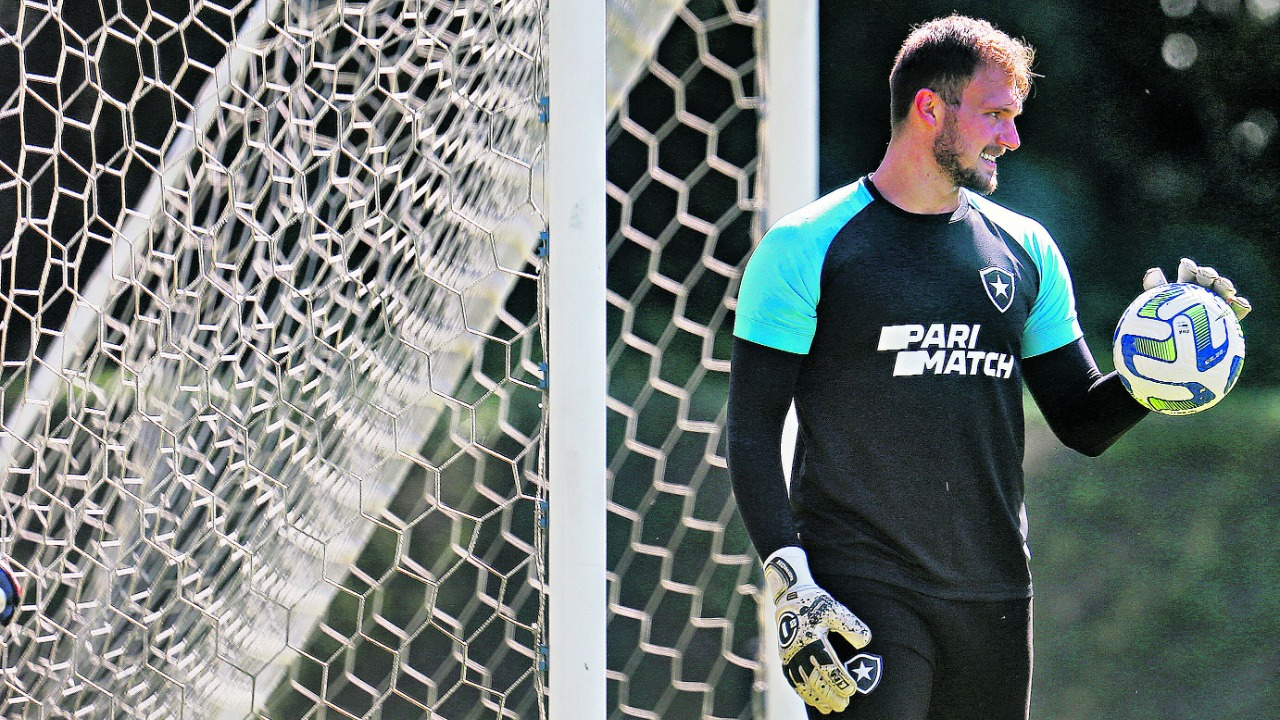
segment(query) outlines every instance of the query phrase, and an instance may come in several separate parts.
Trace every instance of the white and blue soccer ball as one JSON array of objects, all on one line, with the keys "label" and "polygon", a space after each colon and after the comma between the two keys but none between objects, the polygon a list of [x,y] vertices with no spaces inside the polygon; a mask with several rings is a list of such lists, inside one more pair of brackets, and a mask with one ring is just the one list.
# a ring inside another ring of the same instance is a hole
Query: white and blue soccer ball
[{"label": "white and blue soccer ball", "polygon": [[1245,343],[1243,333],[1233,311],[1221,297],[1199,285],[1188,283],[1173,283],[1149,290],[1136,298],[1121,317],[1113,336],[1113,353],[1115,366],[1126,388],[1137,401],[1156,412],[1169,415],[1185,415],[1200,412],[1218,403],[1234,386],[1239,376],[1245,355]]}]

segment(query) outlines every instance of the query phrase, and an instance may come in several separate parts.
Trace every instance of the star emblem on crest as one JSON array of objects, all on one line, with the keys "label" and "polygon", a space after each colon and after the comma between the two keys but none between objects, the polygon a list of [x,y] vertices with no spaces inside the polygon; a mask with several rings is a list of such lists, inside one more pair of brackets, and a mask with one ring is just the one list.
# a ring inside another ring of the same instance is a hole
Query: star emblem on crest
[{"label": "star emblem on crest", "polygon": [[980,270],[980,276],[987,296],[1001,313],[1006,312],[1012,304],[1015,287],[1015,276],[1009,271],[1001,267],[991,266]]},{"label": "star emblem on crest", "polygon": [[995,281],[990,284],[997,297],[1003,297],[1008,293],[1009,285],[1000,278],[998,276]]}]

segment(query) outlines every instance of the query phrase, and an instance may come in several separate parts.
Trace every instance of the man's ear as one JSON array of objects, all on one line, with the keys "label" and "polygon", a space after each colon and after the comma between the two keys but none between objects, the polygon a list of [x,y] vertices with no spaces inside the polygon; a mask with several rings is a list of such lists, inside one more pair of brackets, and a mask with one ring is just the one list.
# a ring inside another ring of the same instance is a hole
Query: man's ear
[{"label": "man's ear", "polygon": [[945,104],[940,96],[930,88],[922,88],[914,95],[912,109],[913,113],[926,127],[935,128],[941,124],[945,110]]}]

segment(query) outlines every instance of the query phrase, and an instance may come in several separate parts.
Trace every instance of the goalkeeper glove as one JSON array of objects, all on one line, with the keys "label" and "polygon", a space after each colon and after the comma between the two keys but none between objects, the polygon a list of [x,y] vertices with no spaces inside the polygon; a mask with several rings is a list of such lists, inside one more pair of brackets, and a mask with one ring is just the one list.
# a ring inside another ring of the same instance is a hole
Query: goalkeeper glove
[{"label": "goalkeeper glove", "polygon": [[6,564],[0,561],[0,625],[8,624],[14,617],[21,603],[22,591],[15,577]]},{"label": "goalkeeper glove", "polygon": [[803,700],[824,714],[843,711],[859,688],[856,680],[838,657],[828,636],[832,632],[839,634],[856,649],[861,649],[871,641],[870,629],[847,608],[814,583],[805,553],[800,547],[789,546],[770,554],[765,564],[765,580],[776,607],[775,617],[779,635],[780,653],[785,675]]},{"label": "goalkeeper glove", "polygon": [[[1200,266],[1190,259],[1182,258],[1179,264],[1176,281],[1183,283],[1195,283],[1210,290],[1224,299],[1232,309],[1238,320],[1242,320],[1251,311],[1251,305],[1247,299],[1236,294],[1236,289],[1231,280],[1222,276],[1212,267]],[[1147,269],[1143,279],[1143,289],[1148,290],[1168,284],[1165,274],[1159,267]]]}]

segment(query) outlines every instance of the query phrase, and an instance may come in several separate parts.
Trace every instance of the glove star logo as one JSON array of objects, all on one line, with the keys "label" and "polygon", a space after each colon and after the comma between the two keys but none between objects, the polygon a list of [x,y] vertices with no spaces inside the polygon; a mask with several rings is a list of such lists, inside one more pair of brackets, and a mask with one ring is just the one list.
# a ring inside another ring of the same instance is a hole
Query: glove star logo
[{"label": "glove star logo", "polygon": [[1015,278],[1010,272],[1002,268],[991,266],[980,271],[981,278],[988,297],[1002,314],[1007,311],[1011,305],[1014,297],[1014,288]]},{"label": "glove star logo", "polygon": [[1016,360],[1009,354],[979,350],[977,345],[981,324],[938,324],[924,325],[913,324],[882,327],[877,350],[881,352],[897,351],[893,376],[921,376],[928,372],[935,375],[985,376],[1004,379],[1011,379]]},{"label": "glove star logo", "polygon": [[854,680],[857,691],[867,695],[877,687],[881,679],[883,671],[883,661],[881,656],[867,653],[862,653],[855,656],[844,663],[846,669]]}]

